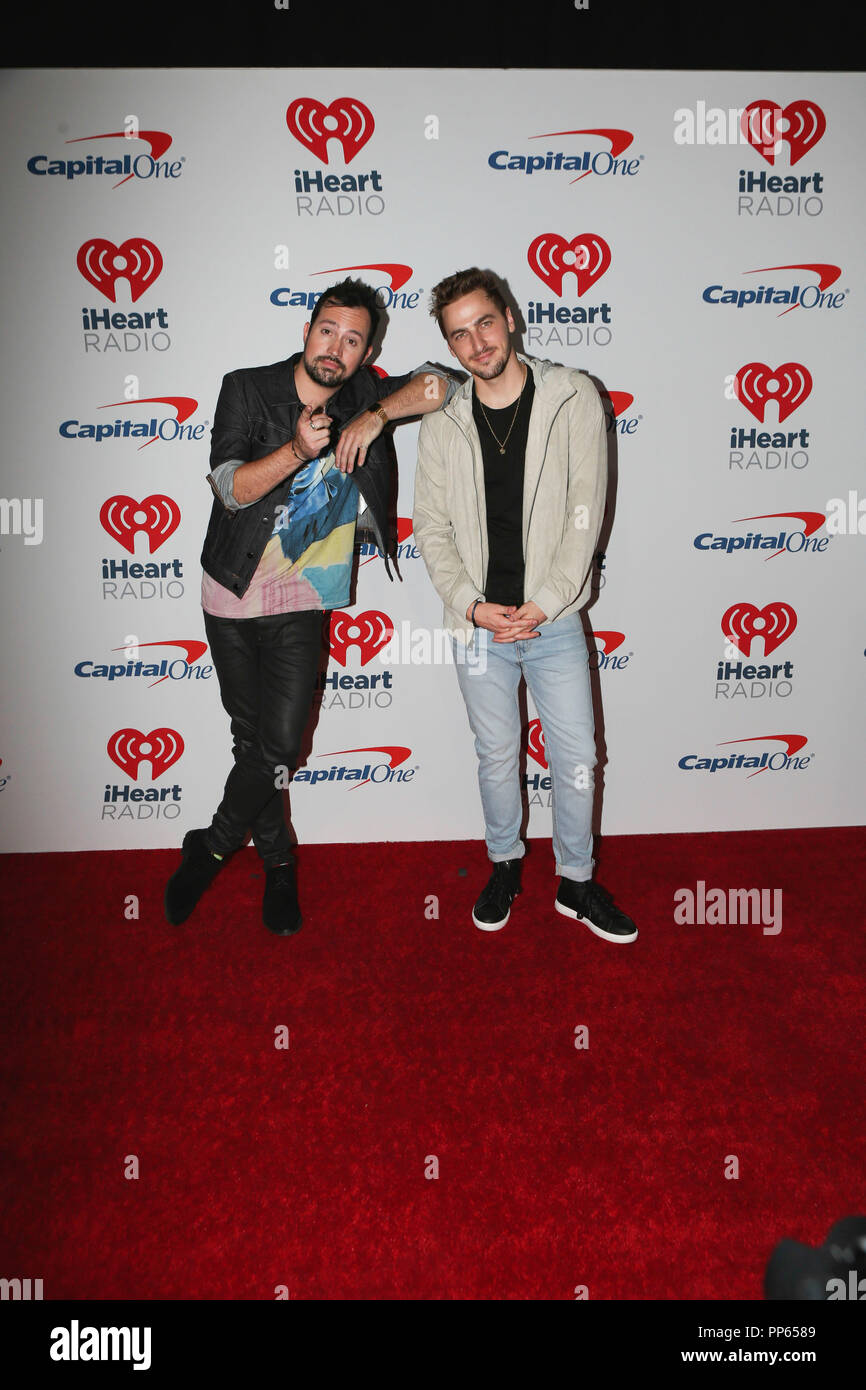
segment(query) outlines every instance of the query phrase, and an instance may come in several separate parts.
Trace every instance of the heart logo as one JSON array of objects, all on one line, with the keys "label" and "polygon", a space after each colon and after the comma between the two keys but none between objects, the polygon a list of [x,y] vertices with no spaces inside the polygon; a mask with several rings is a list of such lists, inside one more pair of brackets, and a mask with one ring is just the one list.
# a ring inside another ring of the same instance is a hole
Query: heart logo
[{"label": "heart logo", "polygon": [[117,495],[107,499],[100,510],[99,518],[104,530],[131,554],[135,554],[135,536],[142,530],[148,537],[150,554],[154,553],[176,529],[181,519],[180,508],[174,500],[166,495],[153,494],[138,502],[126,495]]},{"label": "heart logo", "polygon": [[789,146],[791,166],[795,165],[822,137],[826,128],[826,119],[821,108],[807,100],[796,100],[783,109],[774,102],[762,99],[751,103],[744,109],[741,119],[741,129],[747,140],[772,167],[781,141],[786,141]]},{"label": "heart logo", "polygon": [[125,728],[114,733],[109,739],[107,745],[108,755],[117,766],[134,780],[138,780],[138,770],[141,763],[148,760],[151,764],[152,777],[154,781],[179,759],[185,749],[181,735],[169,728],[156,728],[146,735],[135,729]]},{"label": "heart logo", "polygon": [[529,755],[545,769],[549,768],[545,756],[545,741],[540,719],[536,718],[529,722],[527,729],[527,748]]},{"label": "heart logo", "polygon": [[769,655],[791,635],[797,626],[797,614],[791,606],[782,602],[774,602],[760,609],[749,603],[736,603],[727,610],[721,620],[722,633],[746,656],[750,657],[753,638],[763,636],[765,657]]},{"label": "heart logo", "polygon": [[338,663],[345,668],[347,649],[353,645],[358,646],[363,666],[392,639],[394,629],[391,619],[384,613],[372,609],[358,614],[352,614],[342,611],[334,612],[331,619],[329,644],[331,653]]},{"label": "heart logo", "polygon": [[324,164],[328,164],[328,140],[339,139],[345,163],[349,164],[371,137],[375,124],[372,114],[362,102],[352,97],[340,97],[326,107],[315,98],[304,97],[294,100],[289,106],[286,113],[287,126],[294,137],[308,149]]},{"label": "heart logo", "polygon": [[738,399],[753,416],[763,424],[767,402],[774,399],[778,405],[778,418],[780,423],[796,410],[812,391],[812,376],[802,364],[791,362],[785,363],[776,368],[775,372],[764,363],[750,362],[741,367],[735,378],[735,393]]},{"label": "heart logo", "polygon": [[135,302],[158,277],[163,267],[163,258],[155,244],[143,238],[135,237],[126,240],[119,246],[103,238],[92,238],[79,248],[76,261],[80,273],[111,302],[116,302],[115,283],[121,277],[129,282],[132,301]]},{"label": "heart logo", "polygon": [[557,233],[544,233],[534,239],[529,247],[527,258],[531,269],[557,295],[561,297],[564,274],[573,272],[577,282],[577,292],[579,298],[607,271],[611,262],[611,254],[608,244],[598,235],[590,233],[581,234],[569,242]]}]

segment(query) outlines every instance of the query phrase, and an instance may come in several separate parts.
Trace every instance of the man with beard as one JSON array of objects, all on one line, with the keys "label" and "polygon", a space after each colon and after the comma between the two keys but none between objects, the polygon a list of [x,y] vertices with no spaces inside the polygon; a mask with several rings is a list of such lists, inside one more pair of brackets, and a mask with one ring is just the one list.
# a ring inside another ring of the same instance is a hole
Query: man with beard
[{"label": "man with beard", "polygon": [[204,622],[224,706],[231,719],[235,760],[211,826],[186,833],[181,863],[165,888],[165,914],[171,924],[183,923],[231,854],[243,844],[249,831],[266,868],[263,921],[274,934],[291,935],[302,926],[291,845],[278,787],[281,774],[296,767],[304,729],[310,714],[322,645],[323,615],[349,603],[359,497],[379,549],[391,554],[388,517],[391,465],[388,441],[379,438],[386,423],[437,409],[454,389],[447,376],[427,363],[408,376],[379,378],[366,366],[381,315],[373,288],[350,278],[322,292],[303,331],[303,351],[278,364],[232,372],[224,378],[215,414],[208,476],[215,498],[202,554]]},{"label": "man with beard", "polygon": [[452,353],[471,376],[441,413],[421,422],[415,488],[414,533],[432,581],[445,606],[444,625],[451,631],[457,675],[475,740],[488,855],[494,869],[472,912],[476,927],[490,932],[504,927],[520,888],[522,799],[519,786],[520,724],[518,688],[524,676],[541,719],[553,793],[553,845],[560,882],[554,905],[559,913],[581,921],[607,942],[635,941],[638,929],[592,878],[593,772],[596,760],[587,646],[579,611],[590,599],[591,567],[604,512],[606,483],[606,428],[599,395],[589,378],[576,370],[516,354],[512,339],[516,326],[495,276],[475,267],[442,280],[432,291],[431,310]]}]

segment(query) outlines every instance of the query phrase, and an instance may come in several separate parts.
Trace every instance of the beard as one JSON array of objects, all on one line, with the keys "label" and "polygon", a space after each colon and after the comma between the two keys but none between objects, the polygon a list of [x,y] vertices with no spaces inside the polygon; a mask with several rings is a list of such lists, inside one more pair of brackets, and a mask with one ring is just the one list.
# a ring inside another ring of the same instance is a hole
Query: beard
[{"label": "beard", "polygon": [[502,374],[510,359],[510,351],[498,358],[494,357],[485,365],[480,363],[472,363],[470,367],[472,374],[482,380],[492,380]]},{"label": "beard", "polygon": [[328,363],[324,357],[310,358],[304,354],[304,366],[308,375],[316,384],[326,387],[337,386],[346,379],[346,367],[340,363],[334,364]]}]

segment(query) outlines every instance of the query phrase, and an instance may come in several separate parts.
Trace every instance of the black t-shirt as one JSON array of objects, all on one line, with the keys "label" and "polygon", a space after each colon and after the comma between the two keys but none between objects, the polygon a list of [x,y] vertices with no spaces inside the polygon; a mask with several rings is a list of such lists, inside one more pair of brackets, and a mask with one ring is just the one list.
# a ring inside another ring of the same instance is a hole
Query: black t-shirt
[{"label": "black t-shirt", "polygon": [[480,440],[483,458],[488,542],[488,565],[485,589],[485,601],[520,607],[524,601],[524,560],[522,536],[524,465],[529,423],[535,389],[532,371],[528,366],[526,379],[515,417],[516,401],[501,409],[492,409],[479,401],[473,387],[473,413]]}]

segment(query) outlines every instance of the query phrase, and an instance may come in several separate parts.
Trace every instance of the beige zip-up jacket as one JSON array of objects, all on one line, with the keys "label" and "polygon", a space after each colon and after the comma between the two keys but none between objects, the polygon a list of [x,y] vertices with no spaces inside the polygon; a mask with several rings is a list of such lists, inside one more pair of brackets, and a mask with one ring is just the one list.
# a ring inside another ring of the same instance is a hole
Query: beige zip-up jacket
[{"label": "beige zip-up jacket", "polygon": [[[548,623],[580,609],[590,599],[592,563],[603,519],[607,480],[607,449],[605,419],[598,392],[592,381],[578,370],[517,354],[533,370],[535,387],[525,458],[523,504],[524,596],[544,612]],[[414,534],[433,584],[444,605],[444,627],[466,643],[474,630],[465,615],[473,600],[484,597],[488,555],[483,458],[472,411],[472,379],[468,379],[445,408],[422,418],[415,483]]]}]

